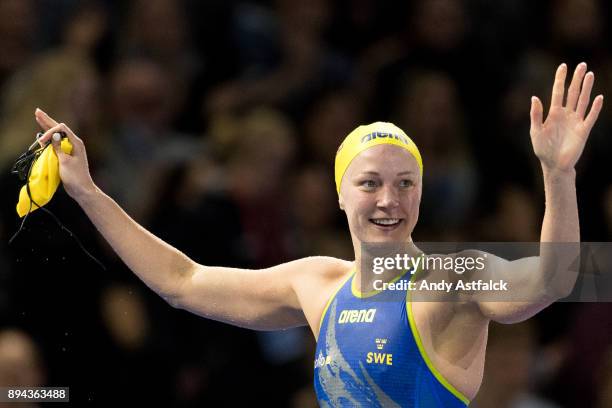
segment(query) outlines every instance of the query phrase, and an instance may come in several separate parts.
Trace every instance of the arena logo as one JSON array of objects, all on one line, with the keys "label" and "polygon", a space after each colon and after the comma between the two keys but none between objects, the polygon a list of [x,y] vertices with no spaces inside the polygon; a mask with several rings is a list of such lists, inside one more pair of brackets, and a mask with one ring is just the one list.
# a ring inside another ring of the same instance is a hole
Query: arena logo
[{"label": "arena logo", "polygon": [[352,323],[369,323],[373,322],[376,313],[376,309],[362,309],[358,310],[343,310],[340,314],[338,321],[339,324]]},{"label": "arena logo", "polygon": [[361,143],[365,143],[375,139],[378,138],[393,138],[407,145],[409,144],[408,139],[405,137],[400,135],[384,132],[373,132],[366,135],[361,138]]}]

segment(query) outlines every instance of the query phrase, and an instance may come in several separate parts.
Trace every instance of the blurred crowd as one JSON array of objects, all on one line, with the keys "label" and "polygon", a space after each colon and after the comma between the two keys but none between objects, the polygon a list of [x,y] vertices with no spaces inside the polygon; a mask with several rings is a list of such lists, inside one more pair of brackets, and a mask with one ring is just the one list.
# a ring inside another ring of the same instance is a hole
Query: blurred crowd
[{"label": "blurred crowd", "polygon": [[[169,306],[124,266],[78,207],[61,189],[48,207],[106,267],[105,271],[85,255],[73,238],[42,210],[31,214],[20,234],[8,245],[20,222],[15,210],[20,183],[9,171],[16,158],[31,144],[38,129],[32,115],[37,106],[68,125],[85,141],[93,180],[140,224],[202,264],[259,268],[314,254],[354,259],[345,215],[339,210],[333,180],[333,159],[340,140],[357,125],[379,120],[396,122],[417,142],[424,159],[424,185],[420,219],[412,238],[416,241],[538,241],[544,206],[541,170],[531,148],[529,136],[530,96],[538,95],[547,107],[556,65],[586,61],[596,77],[594,94],[612,95],[611,10],[604,0],[410,0],[269,0],[265,1],[195,0],[0,0],[0,192],[0,385],[70,386],[71,401],[106,406],[127,403],[178,406],[316,406],[312,385],[314,338],[306,328],[275,332],[254,332],[210,321]],[[472,407],[612,407],[612,303],[559,304],[520,325],[491,327],[483,387]],[[612,151],[612,104],[606,103],[576,170],[583,241],[607,241],[612,231],[612,174],[605,166]]]}]

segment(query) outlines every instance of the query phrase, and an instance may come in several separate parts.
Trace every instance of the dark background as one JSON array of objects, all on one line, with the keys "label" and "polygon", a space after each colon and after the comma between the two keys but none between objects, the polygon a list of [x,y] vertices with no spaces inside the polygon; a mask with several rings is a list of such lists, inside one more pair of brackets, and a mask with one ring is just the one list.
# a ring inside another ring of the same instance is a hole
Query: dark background
[{"label": "dark background", "polygon": [[[49,215],[36,210],[10,246],[7,242],[20,225],[15,209],[20,184],[8,170],[38,132],[32,113],[37,106],[71,127],[86,143],[93,180],[143,226],[203,264],[260,268],[308,255],[353,256],[346,222],[337,204],[333,180],[333,157],[340,140],[357,125],[377,120],[393,121],[415,140],[424,158],[424,189],[420,219],[412,238],[416,241],[538,241],[544,206],[541,171],[529,143],[529,97],[539,95],[547,108],[556,65],[567,62],[571,73],[578,62],[586,61],[596,77],[594,94],[612,95],[609,3],[595,0],[431,0],[409,1],[354,0],[200,1],[158,0],[136,1],[0,0],[0,192],[0,384],[69,386],[73,403],[106,406],[125,404],[172,406],[316,406],[312,386],[314,340],[306,328],[277,333],[258,333],[206,320],[169,306],[122,265],[77,205],[60,189],[48,207],[107,268],[103,271]],[[520,407],[612,407],[612,305],[555,303],[525,324],[491,327],[484,384],[473,406]],[[576,170],[582,240],[608,241],[612,225],[612,194],[609,166],[612,104],[606,102]]]}]

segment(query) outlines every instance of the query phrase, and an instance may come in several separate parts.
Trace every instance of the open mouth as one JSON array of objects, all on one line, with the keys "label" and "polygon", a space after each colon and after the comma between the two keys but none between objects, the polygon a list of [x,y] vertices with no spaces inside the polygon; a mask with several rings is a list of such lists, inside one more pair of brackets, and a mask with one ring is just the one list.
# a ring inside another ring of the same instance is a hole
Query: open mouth
[{"label": "open mouth", "polygon": [[403,221],[403,219],[395,218],[378,218],[374,219],[369,219],[370,222],[380,228],[384,230],[392,230],[398,227]]}]

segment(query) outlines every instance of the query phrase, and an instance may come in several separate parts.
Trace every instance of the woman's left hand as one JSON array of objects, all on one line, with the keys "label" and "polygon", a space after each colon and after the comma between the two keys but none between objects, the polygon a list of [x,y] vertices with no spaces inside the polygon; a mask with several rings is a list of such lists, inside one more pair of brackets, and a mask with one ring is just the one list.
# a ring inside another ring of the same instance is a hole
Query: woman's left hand
[{"label": "woman's left hand", "polygon": [[539,98],[533,97],[530,111],[531,121],[530,135],[535,153],[545,170],[569,171],[573,169],[581,155],[590,132],[597,119],[603,104],[603,95],[599,95],[594,99],[589,113],[585,116],[590,101],[590,97],[595,75],[591,72],[586,73],[587,68],[586,63],[581,63],[576,68],[569,88],[565,105],[563,105],[567,70],[566,64],[561,64],[557,69],[554,82],[550,109],[546,119],[543,123],[543,105]]}]

